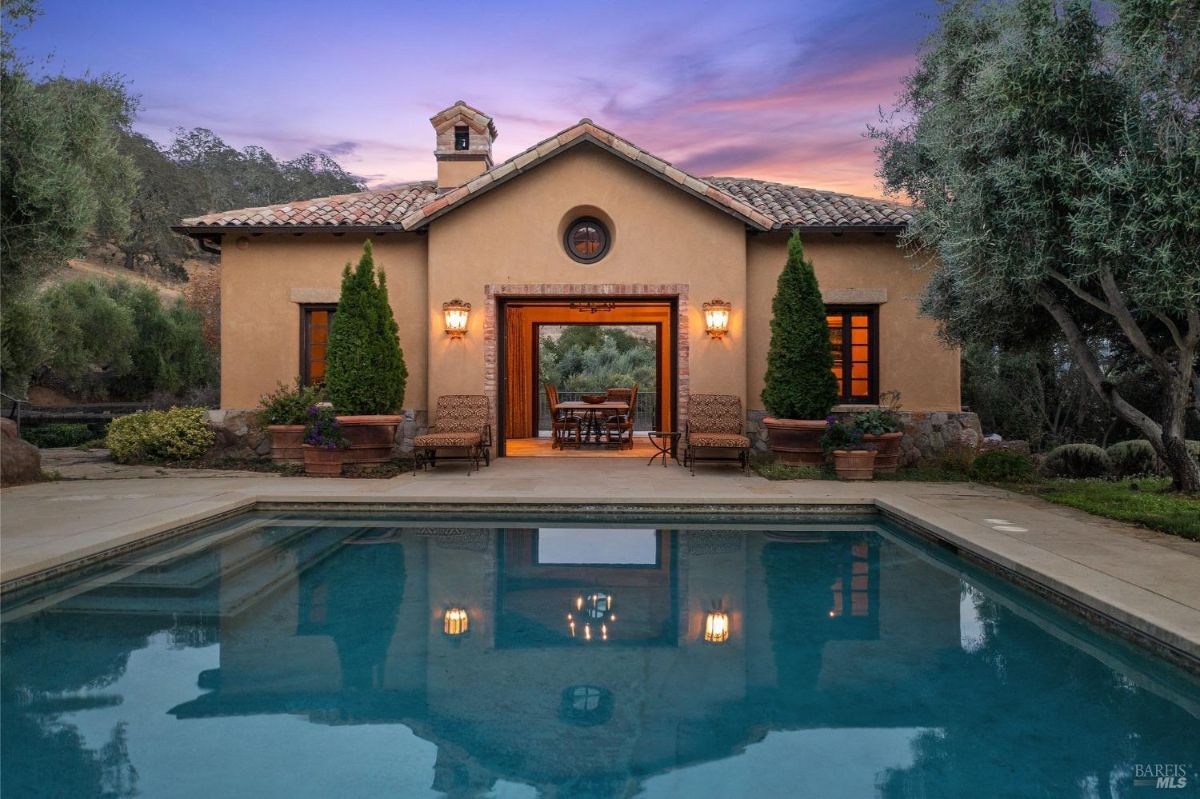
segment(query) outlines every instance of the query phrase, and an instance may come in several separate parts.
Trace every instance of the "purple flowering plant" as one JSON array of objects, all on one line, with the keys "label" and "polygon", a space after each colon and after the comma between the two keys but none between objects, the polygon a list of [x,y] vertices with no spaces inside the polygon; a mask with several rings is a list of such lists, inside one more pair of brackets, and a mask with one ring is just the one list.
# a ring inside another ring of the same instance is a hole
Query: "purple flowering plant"
[{"label": "purple flowering plant", "polygon": [[305,444],[322,449],[331,450],[347,449],[349,444],[336,417],[336,413],[330,405],[313,405],[308,408],[304,440]]},{"label": "purple flowering plant", "polygon": [[831,452],[835,450],[869,450],[875,448],[871,445],[863,443],[863,432],[857,425],[854,420],[840,421],[832,415],[826,418],[827,428],[821,439],[822,448],[827,452]]}]

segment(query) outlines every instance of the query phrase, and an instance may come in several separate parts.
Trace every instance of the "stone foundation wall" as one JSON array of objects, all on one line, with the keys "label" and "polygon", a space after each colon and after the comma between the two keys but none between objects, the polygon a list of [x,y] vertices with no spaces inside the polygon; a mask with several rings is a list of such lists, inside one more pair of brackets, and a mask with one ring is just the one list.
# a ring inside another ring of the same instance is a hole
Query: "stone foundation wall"
[{"label": "stone foundation wall", "polygon": [[[216,435],[216,442],[210,452],[211,456],[243,459],[266,458],[270,452],[270,436],[260,427],[258,410],[222,409],[208,411],[209,425]],[[393,447],[393,457],[399,457],[412,453],[414,437],[427,430],[427,412],[423,410],[404,410],[405,421],[398,426]]]},{"label": "stone foundation wall", "polygon": [[[905,465],[912,465],[923,459],[934,457],[950,447],[964,447],[977,450],[983,443],[982,431],[977,414],[970,412],[941,412],[899,411],[904,428],[904,435],[901,441],[901,462]],[[751,439],[753,450],[764,453],[769,452],[767,433],[761,422],[766,415],[766,411],[750,411],[747,415],[747,434]],[[861,410],[845,411],[839,410],[831,414],[840,418],[857,415]]]}]

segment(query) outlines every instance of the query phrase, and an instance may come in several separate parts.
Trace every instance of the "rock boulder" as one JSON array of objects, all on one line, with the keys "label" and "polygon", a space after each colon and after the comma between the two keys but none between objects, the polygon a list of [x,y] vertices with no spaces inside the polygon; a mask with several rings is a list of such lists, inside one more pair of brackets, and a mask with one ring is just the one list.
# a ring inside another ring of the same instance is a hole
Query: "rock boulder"
[{"label": "rock boulder", "polygon": [[9,418],[0,419],[0,485],[7,486],[40,481],[42,474],[40,452],[36,446],[20,438],[15,423]]}]

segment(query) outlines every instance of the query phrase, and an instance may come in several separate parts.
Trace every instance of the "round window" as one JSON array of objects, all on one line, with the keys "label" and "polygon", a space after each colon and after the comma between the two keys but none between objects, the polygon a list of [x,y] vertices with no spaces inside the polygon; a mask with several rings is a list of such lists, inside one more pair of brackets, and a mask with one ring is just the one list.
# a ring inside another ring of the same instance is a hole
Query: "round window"
[{"label": "round window", "polygon": [[565,247],[569,255],[576,260],[585,263],[591,263],[597,261],[605,255],[609,244],[609,235],[607,230],[601,222],[593,218],[582,218],[575,221],[568,226],[565,237]]}]

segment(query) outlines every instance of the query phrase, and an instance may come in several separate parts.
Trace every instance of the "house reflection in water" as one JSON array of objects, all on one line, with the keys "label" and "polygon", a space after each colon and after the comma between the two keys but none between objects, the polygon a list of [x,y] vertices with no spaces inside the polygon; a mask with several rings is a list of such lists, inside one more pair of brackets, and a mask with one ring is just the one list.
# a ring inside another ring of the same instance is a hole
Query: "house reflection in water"
[{"label": "house reflection in water", "polygon": [[[502,778],[555,792],[621,793],[646,777],[686,765],[725,758],[773,730],[848,727],[935,727],[940,721],[898,686],[938,668],[939,656],[959,646],[959,581],[953,573],[935,571],[869,532],[747,534],[728,530],[602,530],[345,527],[336,540],[279,550],[279,578],[253,602],[245,602],[238,560],[222,567],[220,669],[201,681],[214,689],[170,711],[179,718],[274,713],[298,714],[322,724],[404,724],[438,747],[433,788],[456,795],[484,792]],[[728,638],[720,643],[705,642],[705,621],[715,607],[728,616]],[[447,609],[466,611],[465,635],[446,634]]]}]

